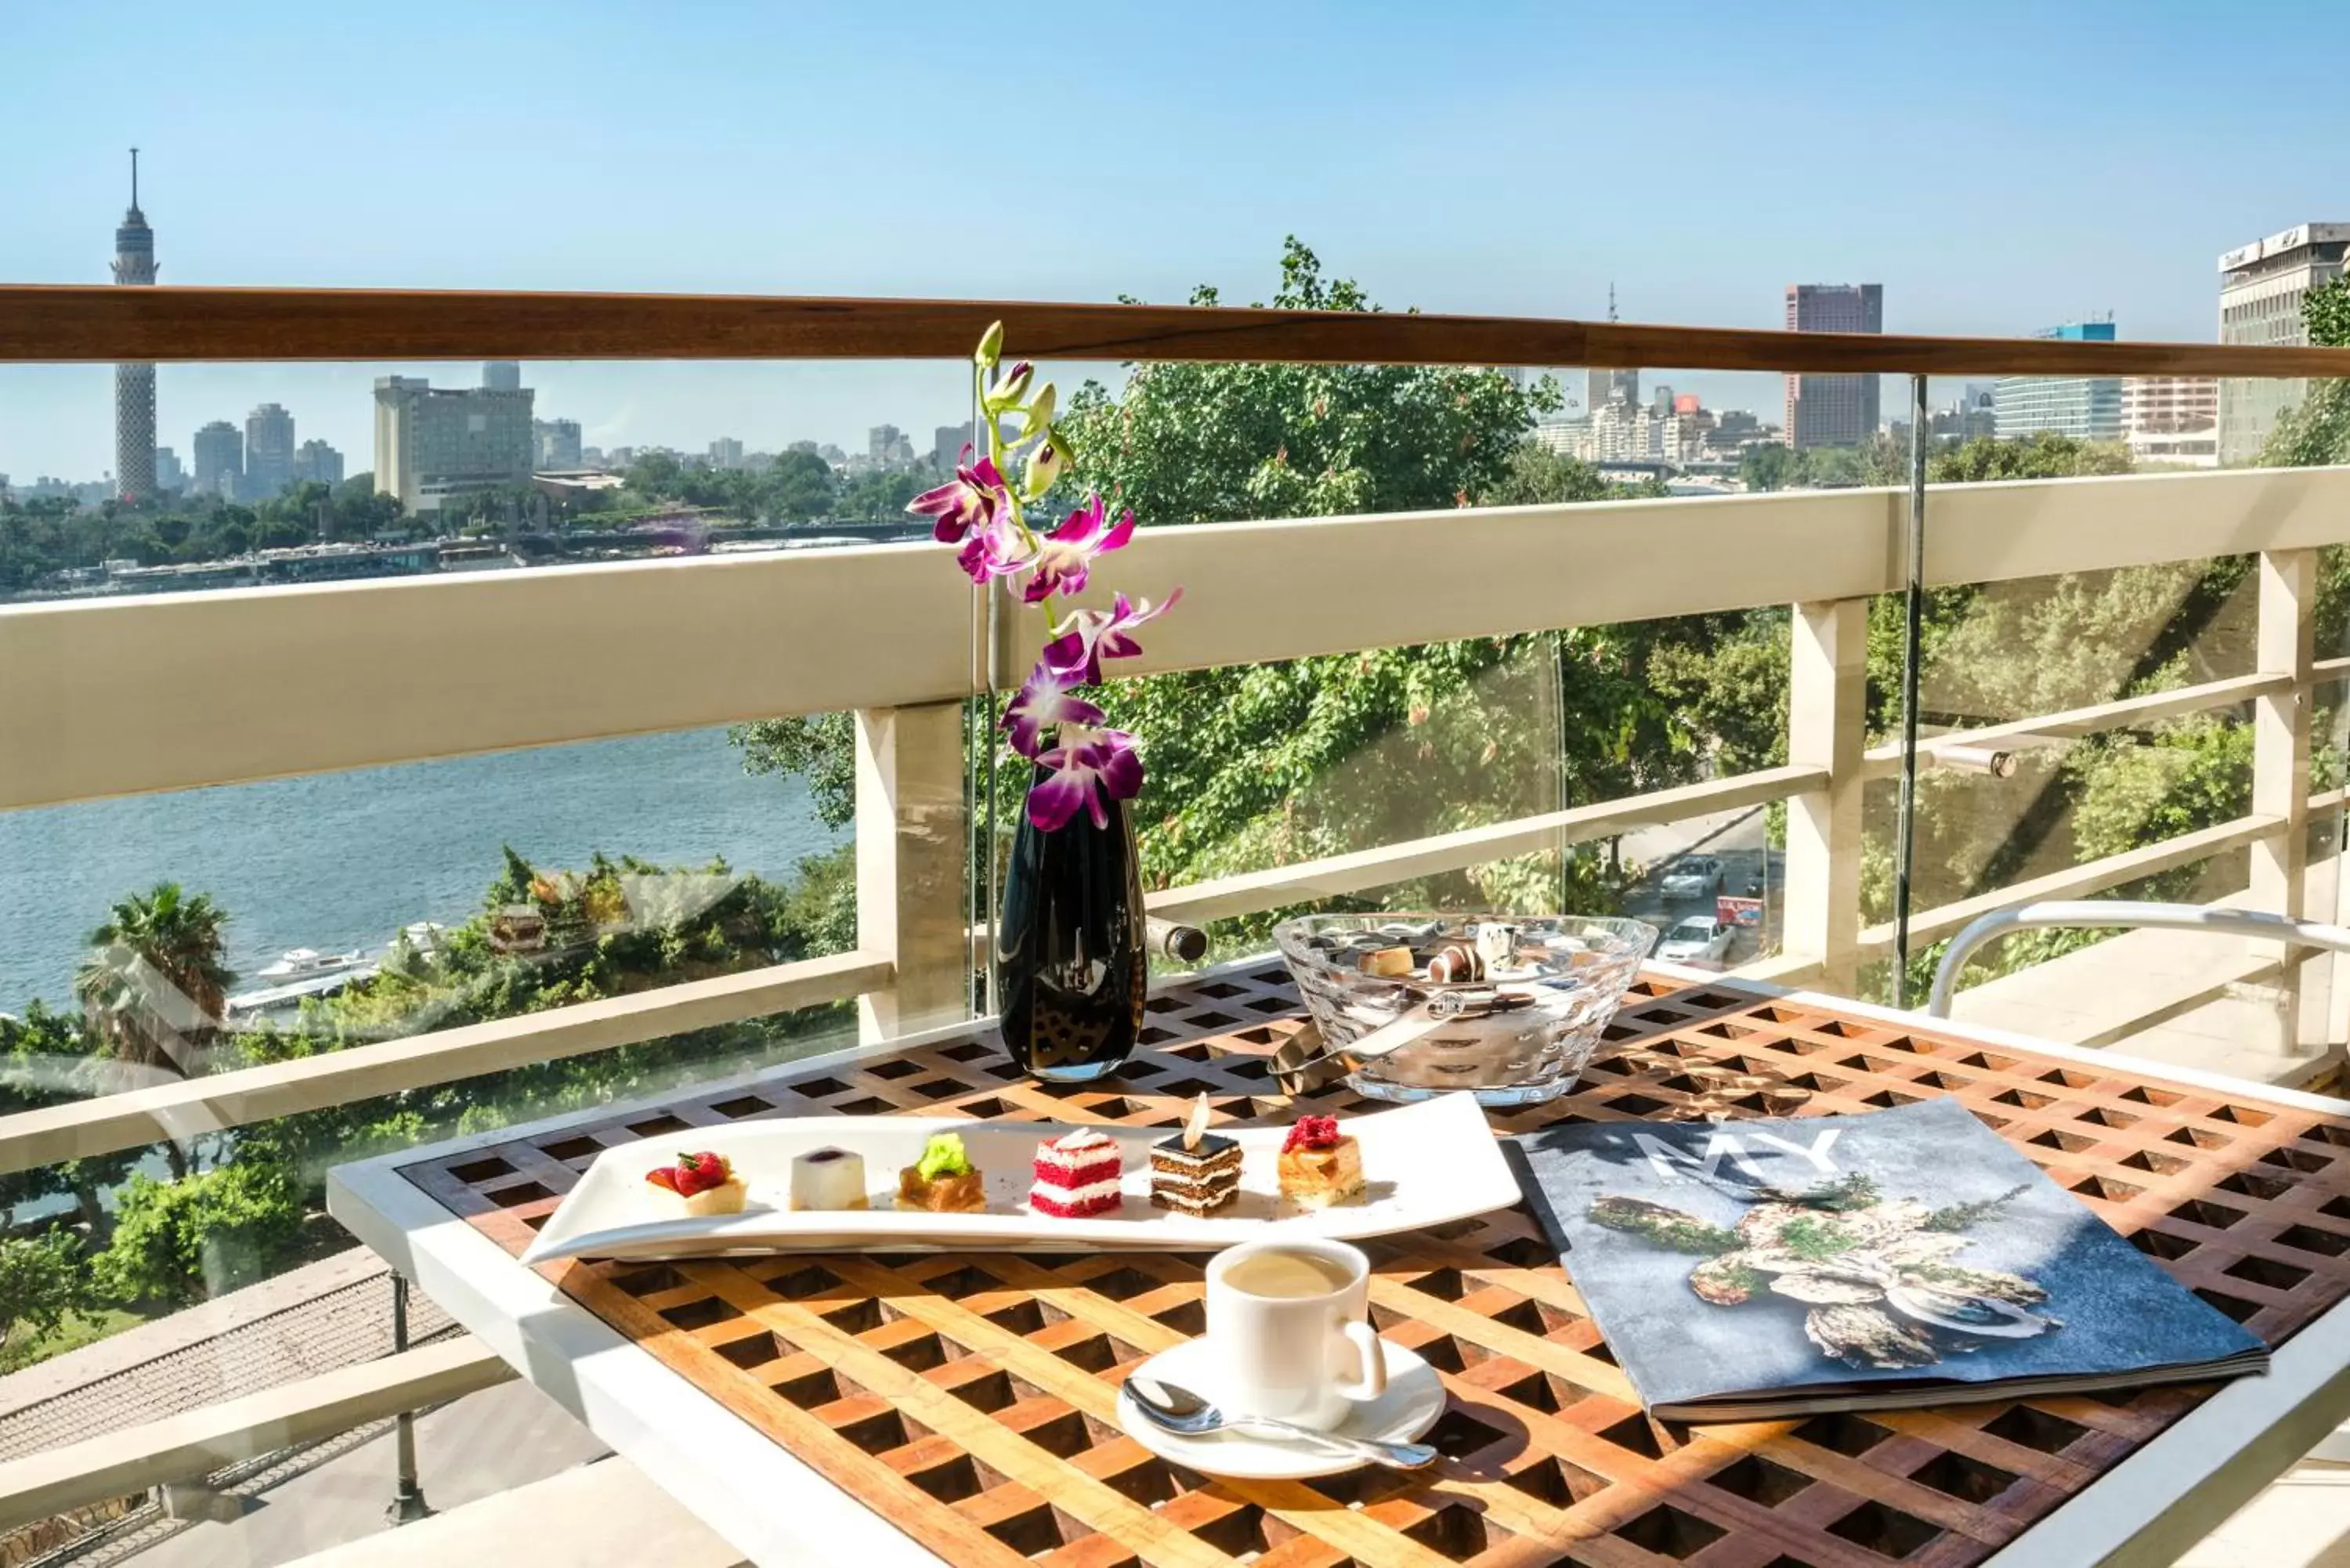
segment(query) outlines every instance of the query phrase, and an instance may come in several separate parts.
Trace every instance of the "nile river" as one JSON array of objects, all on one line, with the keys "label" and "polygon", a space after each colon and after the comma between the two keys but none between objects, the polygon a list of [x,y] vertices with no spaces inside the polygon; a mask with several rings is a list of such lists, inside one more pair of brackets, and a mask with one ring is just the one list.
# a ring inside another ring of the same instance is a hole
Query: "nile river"
[{"label": "nile river", "polygon": [[209,895],[229,912],[228,959],[243,988],[263,984],[255,973],[293,946],[333,951],[382,947],[405,922],[426,919],[454,924],[477,911],[508,844],[542,869],[584,867],[592,851],[695,867],[723,856],[733,868],[781,878],[805,856],[845,839],[818,822],[799,781],[746,775],[722,730],[619,740],[252,784],[0,814],[0,1011],[17,1012],[34,996],[65,1007],[87,936],[115,899],[168,879]]}]

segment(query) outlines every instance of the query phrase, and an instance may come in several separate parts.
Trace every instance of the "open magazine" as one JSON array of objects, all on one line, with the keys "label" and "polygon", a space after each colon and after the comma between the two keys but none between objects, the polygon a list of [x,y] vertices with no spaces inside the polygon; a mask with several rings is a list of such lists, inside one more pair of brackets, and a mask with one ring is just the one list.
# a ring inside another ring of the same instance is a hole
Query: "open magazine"
[{"label": "open magazine", "polygon": [[1954,1100],[1934,1100],[1859,1116],[1685,1124],[1619,1123],[1564,1127],[1519,1138],[1540,1193],[1534,1203],[1610,1350],[1654,1416],[1677,1420],[1741,1420],[2201,1380],[2266,1369],[2267,1349],[2243,1328],[2181,1287]]}]

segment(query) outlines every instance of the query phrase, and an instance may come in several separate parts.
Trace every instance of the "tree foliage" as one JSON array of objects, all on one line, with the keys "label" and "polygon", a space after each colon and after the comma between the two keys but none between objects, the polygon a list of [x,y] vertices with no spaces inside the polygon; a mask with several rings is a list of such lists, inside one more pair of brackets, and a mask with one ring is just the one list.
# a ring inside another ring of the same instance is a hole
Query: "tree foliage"
[{"label": "tree foliage", "polygon": [[109,918],[88,937],[89,955],[76,976],[75,987],[87,1023],[106,1054],[134,1064],[184,1075],[195,1069],[225,1012],[226,994],[235,977],[224,964],[225,915],[205,894],[185,895],[177,884],[164,881],[147,893],[132,895],[114,904]]},{"label": "tree foliage", "polygon": [[[2350,462],[2350,380],[2312,381],[2303,403],[2282,418],[2263,448],[2260,461],[2263,466],[2314,466]],[[2350,348],[2350,275],[2312,289],[2304,296],[2303,313],[2311,343],[2318,347]]]},{"label": "tree foliage", "polygon": [[224,1166],[163,1182],[142,1173],[132,1175],[120,1192],[111,1244],[90,1262],[90,1279],[97,1291],[124,1303],[184,1304],[265,1278],[290,1249],[302,1220],[301,1197],[285,1171],[270,1162],[243,1158]]},{"label": "tree foliage", "polygon": [[32,1358],[40,1341],[56,1331],[84,1297],[78,1267],[79,1243],[70,1232],[55,1228],[38,1236],[0,1236],[0,1375],[18,1369]]}]

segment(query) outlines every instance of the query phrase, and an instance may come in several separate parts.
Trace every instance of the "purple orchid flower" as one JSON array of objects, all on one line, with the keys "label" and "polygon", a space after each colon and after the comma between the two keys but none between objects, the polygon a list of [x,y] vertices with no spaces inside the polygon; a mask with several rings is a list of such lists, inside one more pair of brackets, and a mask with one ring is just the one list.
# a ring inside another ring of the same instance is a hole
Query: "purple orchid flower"
[{"label": "purple orchid flower", "polygon": [[1065,724],[1098,725],[1104,718],[1102,709],[1073,694],[1081,684],[1073,672],[1056,670],[1041,660],[1008,705],[999,726],[1007,732],[1012,748],[1021,756],[1035,761],[1045,750],[1045,734]]},{"label": "purple orchid flower", "polygon": [[1101,496],[1092,494],[1042,542],[1030,564],[1034,568],[1023,594],[1025,602],[1035,603],[1055,593],[1078,593],[1086,587],[1091,562],[1096,556],[1122,547],[1131,537],[1136,525],[1131,509],[1124,511],[1114,524],[1108,521]]},{"label": "purple orchid flower", "polygon": [[1097,828],[1109,826],[1108,802],[1134,798],[1141,789],[1144,774],[1130,733],[1107,729],[1094,732],[1087,739],[1047,751],[1035,760],[1050,775],[1031,786],[1025,805],[1029,822],[1042,832],[1057,831],[1073,820],[1080,808],[1086,810]]},{"label": "purple orchid flower", "polygon": [[1026,549],[1009,511],[1002,509],[972,534],[957,555],[958,563],[975,585],[983,587],[996,579],[1011,576],[1027,566],[1034,557]]},{"label": "purple orchid flower", "polygon": [[1087,686],[1099,682],[1101,659],[1134,657],[1143,651],[1132,632],[1173,607],[1183,595],[1180,585],[1157,607],[1145,600],[1132,602],[1123,591],[1116,595],[1110,611],[1079,610],[1063,622],[1055,639],[1044,650],[1043,664],[1080,679],[1074,683]]},{"label": "purple orchid flower", "polygon": [[940,543],[961,543],[975,530],[985,530],[1010,509],[1004,483],[993,462],[984,455],[972,462],[974,447],[968,443],[962,449],[954,479],[917,496],[907,505],[907,512],[933,517],[933,537]]}]

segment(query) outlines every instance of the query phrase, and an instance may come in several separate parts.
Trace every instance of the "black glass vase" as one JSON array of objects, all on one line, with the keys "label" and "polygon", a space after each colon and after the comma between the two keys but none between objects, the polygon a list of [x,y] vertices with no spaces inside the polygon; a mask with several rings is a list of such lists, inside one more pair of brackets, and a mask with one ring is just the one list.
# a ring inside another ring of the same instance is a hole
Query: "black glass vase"
[{"label": "black glass vase", "polygon": [[1040,830],[1023,814],[1012,850],[997,931],[1002,1033],[1013,1061],[1040,1081],[1078,1084],[1111,1074],[1130,1056],[1143,1023],[1148,978],[1145,916],[1134,836],[1124,802],[1117,802],[1107,826],[1097,826],[1085,811],[1056,831]]}]

